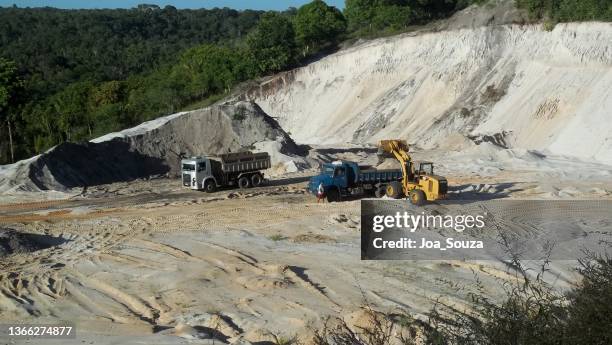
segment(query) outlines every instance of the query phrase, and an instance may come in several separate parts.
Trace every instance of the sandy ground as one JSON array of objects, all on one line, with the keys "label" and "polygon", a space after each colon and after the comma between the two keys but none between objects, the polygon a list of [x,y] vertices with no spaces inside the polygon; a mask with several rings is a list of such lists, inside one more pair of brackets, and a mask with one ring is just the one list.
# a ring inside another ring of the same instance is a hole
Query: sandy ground
[{"label": "sandy ground", "polygon": [[[466,293],[475,289],[475,276],[483,282],[493,297],[500,296],[500,283],[515,276],[501,262],[413,261],[383,262],[360,261],[360,200],[320,204],[303,190],[312,171],[286,175],[282,178],[271,180],[267,186],[248,190],[226,190],[211,194],[183,189],[176,179],[153,179],[99,186],[73,192],[68,199],[2,204],[0,208],[0,226],[22,232],[42,234],[55,238],[55,245],[46,249],[3,257],[0,262],[0,322],[54,323],[64,319],[76,323],[79,337],[73,343],[141,344],[148,343],[166,344],[226,342],[272,342],[275,336],[307,338],[309,328],[318,327],[327,315],[348,317],[367,305],[383,311],[402,310],[421,317],[430,309],[434,300],[461,307],[467,307]],[[462,155],[457,155],[438,168],[449,177],[452,198],[586,199],[609,198],[609,173],[600,166],[586,166],[579,162],[538,161],[537,168],[523,158],[525,170],[509,170],[494,162],[480,168],[471,160],[470,169],[464,169]],[[551,268],[551,278],[560,289],[569,288],[576,277],[572,269],[574,262],[555,262]],[[581,166],[580,174],[589,176],[590,180],[580,180],[560,169],[547,169],[555,164],[566,167]],[[333,158],[372,159],[368,154],[353,152],[335,153]],[[31,343],[54,343],[53,341],[32,339]],[[434,151],[426,156],[439,158]]]}]

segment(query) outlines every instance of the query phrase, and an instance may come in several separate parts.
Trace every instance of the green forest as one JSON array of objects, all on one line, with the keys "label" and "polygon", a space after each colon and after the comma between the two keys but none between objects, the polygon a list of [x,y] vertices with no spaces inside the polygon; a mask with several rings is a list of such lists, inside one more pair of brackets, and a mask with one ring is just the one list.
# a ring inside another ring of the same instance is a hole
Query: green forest
[{"label": "green forest", "polygon": [[[408,30],[413,26],[447,17],[473,3],[485,4],[487,0],[346,0],[343,12],[317,0],[298,8],[290,8],[284,12],[222,9],[178,10],[171,6],[140,5],[131,9],[97,10],[63,10],[51,8],[0,8],[0,164],[10,163],[42,152],[64,141],[84,141],[109,132],[123,129],[157,117],[211,102],[226,95],[240,82],[296,67],[319,55],[334,51],[343,40],[375,37]],[[612,20],[612,6],[610,0],[517,0],[517,5],[527,10],[535,20],[545,19],[556,22],[578,20]]]}]

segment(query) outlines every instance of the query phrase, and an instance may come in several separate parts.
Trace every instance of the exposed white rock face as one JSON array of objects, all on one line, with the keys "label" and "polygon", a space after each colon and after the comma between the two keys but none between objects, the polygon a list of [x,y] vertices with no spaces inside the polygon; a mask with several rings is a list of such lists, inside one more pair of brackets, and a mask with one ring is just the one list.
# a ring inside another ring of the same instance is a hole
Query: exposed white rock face
[{"label": "exposed white rock face", "polygon": [[299,143],[320,144],[372,143],[383,138],[403,138],[424,148],[449,147],[460,149],[472,140],[493,142],[506,147],[534,150],[612,163],[612,23],[559,24],[550,32],[542,29],[541,25],[503,25],[424,33],[409,34],[367,42],[338,52],[302,68],[278,75],[248,92],[248,97],[256,102],[269,115],[277,118],[282,127]]}]

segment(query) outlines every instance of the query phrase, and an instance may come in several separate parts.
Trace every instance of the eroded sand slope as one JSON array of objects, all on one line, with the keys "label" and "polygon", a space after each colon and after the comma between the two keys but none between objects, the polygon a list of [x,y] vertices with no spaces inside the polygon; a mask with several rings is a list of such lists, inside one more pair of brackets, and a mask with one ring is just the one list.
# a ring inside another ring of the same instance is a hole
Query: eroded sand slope
[{"label": "eroded sand slope", "polygon": [[609,120],[612,106],[612,23],[561,23],[550,32],[543,30],[541,25],[503,25],[445,31],[408,34],[366,42],[324,58],[305,67],[279,75],[251,90],[247,96],[256,101],[266,113],[279,119],[280,124],[300,143],[323,143],[333,145],[349,143],[374,143],[377,139],[401,137],[424,148],[446,147],[461,148],[468,146],[470,139],[477,141],[491,141],[503,147],[537,150],[558,155],[568,155],[610,163],[612,159],[612,126]]}]

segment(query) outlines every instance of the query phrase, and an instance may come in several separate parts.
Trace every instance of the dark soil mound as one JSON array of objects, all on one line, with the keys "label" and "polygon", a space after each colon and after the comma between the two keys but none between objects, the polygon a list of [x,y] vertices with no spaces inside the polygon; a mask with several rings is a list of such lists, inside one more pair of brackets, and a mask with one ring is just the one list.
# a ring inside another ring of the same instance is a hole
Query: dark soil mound
[{"label": "dark soil mound", "polygon": [[6,256],[11,254],[32,252],[59,245],[67,241],[66,239],[45,235],[25,233],[18,232],[10,229],[4,229],[0,228],[0,257]]},{"label": "dark soil mound", "polygon": [[169,168],[162,159],[144,155],[132,149],[128,142],[116,139],[107,142],[95,143],[88,142],[82,143],[63,143],[43,155],[31,165],[29,176],[32,183],[42,190],[52,189],[58,191],[75,187],[88,186],[110,183],[118,181],[127,181],[139,178],[167,173]]}]

